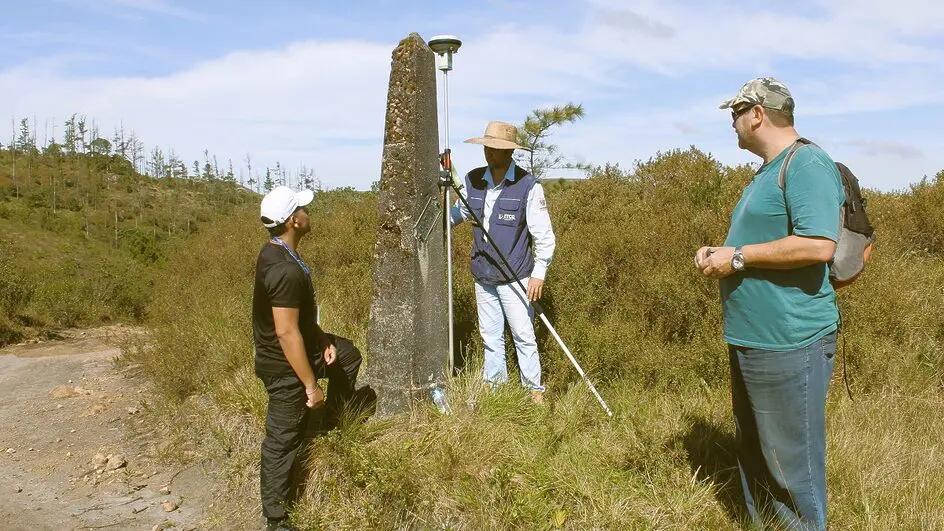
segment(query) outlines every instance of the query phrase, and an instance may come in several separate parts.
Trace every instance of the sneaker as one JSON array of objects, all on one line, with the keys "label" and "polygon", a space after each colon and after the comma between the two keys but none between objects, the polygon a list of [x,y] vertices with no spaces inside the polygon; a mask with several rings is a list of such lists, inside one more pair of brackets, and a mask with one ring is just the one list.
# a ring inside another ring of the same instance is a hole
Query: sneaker
[{"label": "sneaker", "polygon": [[535,404],[540,405],[544,403],[543,394],[543,392],[535,390],[533,390],[531,395],[532,401]]},{"label": "sneaker", "polygon": [[267,523],[266,528],[267,531],[299,531],[297,527],[291,525],[287,519],[283,518],[284,519],[267,519]]}]

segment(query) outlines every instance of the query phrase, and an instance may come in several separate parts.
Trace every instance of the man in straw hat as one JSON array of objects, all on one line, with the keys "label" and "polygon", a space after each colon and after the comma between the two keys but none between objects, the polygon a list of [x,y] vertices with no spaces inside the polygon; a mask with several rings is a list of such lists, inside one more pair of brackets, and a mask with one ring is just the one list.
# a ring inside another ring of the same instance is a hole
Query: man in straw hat
[{"label": "man in straw hat", "polygon": [[[310,409],[325,406],[325,422],[329,428],[335,423],[344,405],[354,396],[354,385],[361,362],[360,352],[349,340],[324,332],[317,323],[317,311],[310,271],[298,254],[298,244],[311,229],[307,206],[313,201],[313,191],[296,192],[280,185],[263,197],[260,210],[261,220],[271,238],[261,249],[257,258],[252,306],[252,323],[255,346],[255,372],[264,384],[269,397],[266,422],[266,433],[261,450],[260,486],[263,513],[267,520],[267,529],[284,531],[296,529],[288,524],[286,511],[290,496],[293,465],[306,431]],[[326,401],[316,377],[327,377],[330,384]]]},{"label": "man in straw hat", "polygon": [[[784,84],[770,77],[751,80],[742,87],[736,96],[721,103],[720,108],[731,108],[732,123],[740,147],[762,158],[764,162],[744,191],[732,213],[729,231],[723,247],[700,247],[694,259],[703,276],[719,279],[724,319],[724,337],[729,346],[732,398],[738,445],[737,457],[742,489],[749,514],[756,524],[763,526],[762,512],[768,508],[786,528],[825,529],[827,517],[825,419],[825,400],[833,368],[839,317],[827,263],[833,258],[840,232],[840,213],[845,197],[836,163],[816,145],[800,143],[794,125],[794,100]],[[782,189],[779,176],[787,156],[791,156]]]},{"label": "man in straw hat", "polygon": [[[546,272],[552,258],[556,243],[542,186],[533,175],[513,163],[514,149],[527,149],[517,144],[517,129],[509,123],[490,121],[482,137],[470,138],[464,142],[483,145],[487,166],[474,169],[465,176],[465,188],[468,192],[468,203],[483,226],[473,226],[474,239],[471,260],[471,271],[474,278],[480,332],[484,343],[484,380],[493,385],[506,382],[508,378],[505,359],[504,326],[506,318],[514,337],[522,385],[531,390],[534,403],[542,403],[544,388],[541,384],[541,368],[533,324],[534,313],[530,303],[541,298]],[[461,202],[451,208],[451,218],[454,225],[472,218],[471,214]],[[507,270],[492,244],[485,239],[485,230],[511,266],[511,271]],[[526,292],[521,289],[516,280],[528,287]]]}]

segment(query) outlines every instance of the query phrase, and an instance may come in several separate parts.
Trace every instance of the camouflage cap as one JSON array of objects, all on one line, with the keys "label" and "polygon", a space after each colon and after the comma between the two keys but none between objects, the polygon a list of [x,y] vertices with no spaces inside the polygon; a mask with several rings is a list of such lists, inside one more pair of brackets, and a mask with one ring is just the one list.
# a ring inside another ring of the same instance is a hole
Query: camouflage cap
[{"label": "camouflage cap", "polygon": [[722,109],[729,108],[741,103],[750,103],[763,106],[763,107],[784,112],[792,115],[795,105],[794,100],[790,92],[784,84],[772,77],[765,77],[753,79],[742,86],[736,96],[724,101],[718,107]]}]

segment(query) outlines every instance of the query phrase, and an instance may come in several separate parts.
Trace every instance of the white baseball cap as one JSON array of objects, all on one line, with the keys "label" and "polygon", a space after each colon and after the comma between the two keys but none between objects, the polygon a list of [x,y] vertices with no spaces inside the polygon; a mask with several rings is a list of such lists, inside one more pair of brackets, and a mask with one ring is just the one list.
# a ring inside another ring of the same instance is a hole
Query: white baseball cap
[{"label": "white baseball cap", "polygon": [[314,193],[310,190],[304,190],[296,192],[285,186],[278,186],[265,195],[261,202],[260,213],[263,224],[266,228],[272,228],[284,224],[289,217],[299,208],[308,205],[313,201]]}]

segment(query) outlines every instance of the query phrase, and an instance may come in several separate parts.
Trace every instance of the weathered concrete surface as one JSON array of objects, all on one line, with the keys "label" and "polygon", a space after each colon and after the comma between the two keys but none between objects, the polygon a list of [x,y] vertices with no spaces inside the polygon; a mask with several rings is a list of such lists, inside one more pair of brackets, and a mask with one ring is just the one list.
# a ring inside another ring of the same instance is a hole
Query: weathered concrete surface
[{"label": "weathered concrete surface", "polygon": [[402,41],[393,53],[388,95],[382,169],[378,202],[378,227],[373,278],[373,294],[368,333],[368,358],[364,380],[377,392],[377,413],[382,416],[410,410],[413,396],[421,395],[420,389],[432,381],[441,381],[447,367],[448,343],[442,201],[438,185],[438,137],[435,58],[433,53],[419,35],[414,33]]}]

